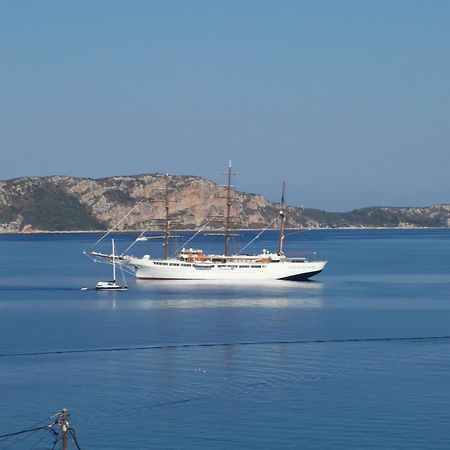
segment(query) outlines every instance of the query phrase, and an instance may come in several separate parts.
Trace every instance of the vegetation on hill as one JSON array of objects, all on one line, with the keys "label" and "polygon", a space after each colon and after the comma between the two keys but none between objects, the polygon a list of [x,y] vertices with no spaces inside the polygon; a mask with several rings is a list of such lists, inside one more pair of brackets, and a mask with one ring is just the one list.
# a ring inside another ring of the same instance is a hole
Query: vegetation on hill
[{"label": "vegetation on hill", "polygon": [[0,223],[5,223],[13,221],[18,217],[22,217],[24,225],[30,225],[33,229],[53,231],[90,230],[94,229],[101,230],[106,228],[102,222],[94,217],[86,205],[82,204],[76,197],[65,192],[55,185],[51,183],[45,183],[38,186],[32,186],[22,195],[17,195],[14,202],[9,208],[4,205],[0,206]]}]

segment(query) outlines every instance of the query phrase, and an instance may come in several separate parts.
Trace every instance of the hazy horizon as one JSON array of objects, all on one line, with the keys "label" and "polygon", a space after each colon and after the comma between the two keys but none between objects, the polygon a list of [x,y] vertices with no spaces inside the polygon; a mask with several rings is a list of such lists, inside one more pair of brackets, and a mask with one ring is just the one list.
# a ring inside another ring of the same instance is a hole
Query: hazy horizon
[{"label": "hazy horizon", "polygon": [[205,0],[187,2],[98,0],[74,2],[20,0],[0,3],[0,108],[2,161],[0,179],[34,176],[64,175],[91,178],[156,172],[199,176],[224,184],[223,173],[230,158],[238,175],[233,182],[239,190],[261,194],[272,201],[278,201],[282,181],[286,179],[289,204],[340,212],[370,206],[427,206],[450,203],[449,149],[450,87],[450,33],[448,25],[449,1],[387,0],[361,2],[357,0],[212,2]]}]

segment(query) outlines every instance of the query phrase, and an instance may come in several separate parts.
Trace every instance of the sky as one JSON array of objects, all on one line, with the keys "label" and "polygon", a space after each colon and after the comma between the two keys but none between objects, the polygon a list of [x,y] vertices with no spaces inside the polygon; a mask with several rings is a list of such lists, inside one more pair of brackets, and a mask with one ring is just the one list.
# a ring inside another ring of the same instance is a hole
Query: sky
[{"label": "sky", "polygon": [[229,159],[233,161],[236,189],[261,194],[273,201],[279,200],[282,182],[286,180],[286,200],[291,205],[341,211],[368,206],[424,206],[450,202],[450,2],[446,0],[202,0],[38,0],[0,0],[0,180],[24,176],[68,175],[93,178],[158,172],[202,176],[222,184]]}]

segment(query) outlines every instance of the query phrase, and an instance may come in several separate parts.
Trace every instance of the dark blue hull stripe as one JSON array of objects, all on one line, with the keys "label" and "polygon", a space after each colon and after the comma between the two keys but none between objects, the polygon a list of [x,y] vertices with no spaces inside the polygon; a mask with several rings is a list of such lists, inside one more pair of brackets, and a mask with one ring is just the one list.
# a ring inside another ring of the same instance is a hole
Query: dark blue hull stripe
[{"label": "dark blue hull stripe", "polygon": [[323,270],[319,270],[317,271],[309,272],[307,273],[294,275],[282,278],[280,278],[281,280],[298,281],[305,281],[309,279],[311,277],[321,272]]}]

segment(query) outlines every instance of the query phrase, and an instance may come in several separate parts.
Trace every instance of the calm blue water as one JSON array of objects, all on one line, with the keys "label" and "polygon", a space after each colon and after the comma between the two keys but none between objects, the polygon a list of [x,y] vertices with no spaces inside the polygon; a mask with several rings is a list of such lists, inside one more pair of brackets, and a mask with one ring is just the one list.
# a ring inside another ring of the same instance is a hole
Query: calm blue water
[{"label": "calm blue water", "polygon": [[[32,425],[67,406],[82,449],[376,449],[448,449],[450,441],[450,230],[422,230],[418,231],[320,231],[292,234],[285,241],[290,252],[313,251],[329,259],[329,267],[311,283],[275,282],[257,285],[178,282],[137,282],[128,276],[129,292],[80,291],[81,287],[93,288],[98,280],[110,278],[110,266],[93,263],[80,253],[100,236],[90,235],[0,236],[0,435]],[[36,444],[42,436],[35,434],[24,440],[0,441],[0,449],[49,448],[49,439]],[[132,249],[134,254],[161,254],[161,244],[153,240]],[[253,250],[276,248],[276,234],[267,233],[254,243]],[[199,238],[191,244],[209,251],[220,248],[221,238]],[[125,249],[132,237],[117,235],[119,251]],[[254,234],[247,233],[237,238],[247,242]]]}]

